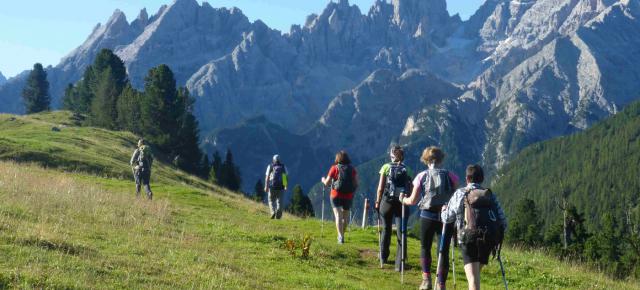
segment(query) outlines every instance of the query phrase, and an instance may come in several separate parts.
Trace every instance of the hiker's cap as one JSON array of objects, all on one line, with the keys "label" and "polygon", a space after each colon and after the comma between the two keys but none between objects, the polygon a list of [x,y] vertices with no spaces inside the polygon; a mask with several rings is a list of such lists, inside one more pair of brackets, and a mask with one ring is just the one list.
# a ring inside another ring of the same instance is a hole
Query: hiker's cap
[{"label": "hiker's cap", "polygon": [[280,157],[277,153],[276,155],[274,155],[272,160],[273,160],[274,163],[279,162],[280,162]]},{"label": "hiker's cap", "polygon": [[144,139],[139,139],[138,144],[139,147],[145,144],[145,143]]}]

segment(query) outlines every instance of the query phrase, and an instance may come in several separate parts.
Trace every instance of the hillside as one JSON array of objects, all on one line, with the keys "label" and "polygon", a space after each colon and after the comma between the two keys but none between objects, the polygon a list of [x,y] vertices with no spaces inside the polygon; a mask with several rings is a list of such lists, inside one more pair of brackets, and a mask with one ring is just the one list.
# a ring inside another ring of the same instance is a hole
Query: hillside
[{"label": "hillside", "polygon": [[[400,289],[399,276],[392,269],[379,270],[375,258],[377,236],[374,228],[363,230],[351,229],[347,236],[347,244],[340,246],[336,244],[331,224],[326,222],[323,237],[319,221],[298,219],[288,215],[279,221],[268,220],[266,207],[178,172],[163,164],[157,164],[153,184],[157,199],[152,202],[134,199],[126,165],[135,136],[126,133],[74,127],[68,113],[58,112],[24,117],[5,115],[0,117],[0,149],[2,159],[20,161],[0,161],[0,288],[127,288],[131,289],[150,288],[298,289],[302,288],[381,289]],[[617,282],[582,267],[560,262],[544,254],[507,249],[503,252],[512,289],[639,289],[637,281]],[[282,244],[289,239],[298,239],[306,233],[313,237],[308,260],[291,256]],[[414,288],[419,284],[418,241],[409,240],[409,268],[404,286]],[[498,289],[502,286],[496,262],[483,270],[484,289]],[[461,261],[456,259],[458,287],[464,285]],[[59,132],[50,130],[54,126],[60,128]]]},{"label": "hillside", "polygon": [[601,214],[610,213],[619,220],[626,219],[627,213],[638,209],[640,201],[640,167],[640,103],[636,102],[621,112],[583,132],[532,145],[523,150],[500,174],[494,187],[497,192],[501,193],[501,198],[508,212],[514,209],[514,205],[522,198],[528,198],[535,201],[547,225],[562,222],[561,211],[558,206],[564,191],[568,194],[567,201],[585,215],[587,224],[594,230],[602,226]]}]

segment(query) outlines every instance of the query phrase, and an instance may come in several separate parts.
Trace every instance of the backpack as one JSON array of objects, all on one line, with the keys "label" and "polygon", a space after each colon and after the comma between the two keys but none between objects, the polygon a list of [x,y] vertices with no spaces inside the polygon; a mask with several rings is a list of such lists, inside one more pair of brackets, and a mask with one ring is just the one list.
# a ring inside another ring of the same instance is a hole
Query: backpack
[{"label": "backpack", "polygon": [[331,187],[339,193],[347,194],[355,192],[356,188],[355,187],[353,175],[353,168],[349,165],[343,165],[339,164],[336,166],[338,170],[338,178],[333,183]]},{"label": "backpack", "polygon": [[284,190],[284,187],[283,176],[285,173],[285,167],[283,164],[277,163],[279,164],[272,164],[271,168],[271,172],[269,180],[270,183],[269,186],[270,189],[279,190]]},{"label": "backpack", "polygon": [[490,189],[474,189],[466,192],[463,202],[464,204],[464,216],[463,227],[458,233],[459,242],[465,244],[470,244],[474,243],[483,245],[492,248],[502,242],[503,233],[501,222],[498,218],[497,206],[493,198],[493,194]]},{"label": "backpack", "polygon": [[391,163],[389,173],[386,180],[386,186],[384,194],[388,201],[394,201],[399,200],[400,195],[408,193],[410,190],[410,186],[411,182],[409,177],[408,172],[404,164],[400,163],[400,164]]},{"label": "backpack", "polygon": [[448,171],[444,169],[428,169],[421,182],[424,194],[418,205],[421,210],[425,210],[437,212],[441,210],[442,206],[446,205],[456,189],[453,186],[453,182],[450,177]]},{"label": "backpack", "polygon": [[147,146],[143,146],[138,149],[138,159],[137,161],[142,171],[149,170],[150,170],[151,166],[153,162],[153,157],[151,151],[151,149]]}]

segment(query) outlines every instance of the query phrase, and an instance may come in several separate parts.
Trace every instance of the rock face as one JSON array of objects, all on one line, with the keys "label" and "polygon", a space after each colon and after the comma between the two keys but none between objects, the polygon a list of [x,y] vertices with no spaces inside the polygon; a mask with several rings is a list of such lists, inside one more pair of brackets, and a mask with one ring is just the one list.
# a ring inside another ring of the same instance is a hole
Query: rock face
[{"label": "rock face", "polygon": [[6,83],[7,80],[4,75],[0,72],[0,86],[5,83]]},{"label": "rock face", "polygon": [[[359,163],[379,157],[391,142],[399,142],[410,147],[414,158],[425,145],[440,144],[449,152],[448,165],[459,170],[468,162],[482,162],[492,171],[502,166],[525,145],[586,128],[623,107],[640,96],[640,5],[637,0],[487,0],[467,22],[448,14],[445,0],[377,0],[366,13],[346,0],[332,1],[318,14],[310,15],[304,25],[295,25],[284,34],[258,21],[252,23],[237,9],[216,8],[190,0],[177,0],[149,16],[145,9],[130,23],[119,10],[104,24],[98,25],[86,41],[54,67],[47,68],[55,108],[59,107],[63,89],[67,84],[76,82],[101,48],[113,49],[125,62],[133,84],[141,88],[147,70],[163,62],[171,66],[180,85],[186,85],[196,99],[195,112],[201,126],[204,147],[211,149],[239,148],[252,157],[239,162],[240,168],[247,168],[244,188],[251,188],[259,172],[256,159],[268,160],[273,151],[319,156],[346,147]],[[20,94],[26,77],[26,73],[0,84],[0,111],[22,112]],[[267,151],[260,142],[247,142],[247,133],[278,140]],[[307,189],[317,178],[317,173],[301,168],[300,181]],[[285,144],[296,144],[296,151]]]}]

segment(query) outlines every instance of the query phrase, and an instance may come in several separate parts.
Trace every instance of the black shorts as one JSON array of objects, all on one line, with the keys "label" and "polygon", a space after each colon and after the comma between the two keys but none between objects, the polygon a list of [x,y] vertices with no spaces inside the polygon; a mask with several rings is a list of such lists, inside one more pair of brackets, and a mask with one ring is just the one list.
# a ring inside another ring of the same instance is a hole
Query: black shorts
[{"label": "black shorts", "polygon": [[489,258],[491,254],[492,247],[488,245],[481,243],[477,244],[473,243],[471,244],[461,244],[460,246],[463,258],[464,263],[465,265],[471,263],[478,262],[483,265],[487,265]]},{"label": "black shorts", "polygon": [[331,206],[334,208],[341,208],[344,210],[350,210],[352,206],[352,199],[338,198],[330,198]]}]

